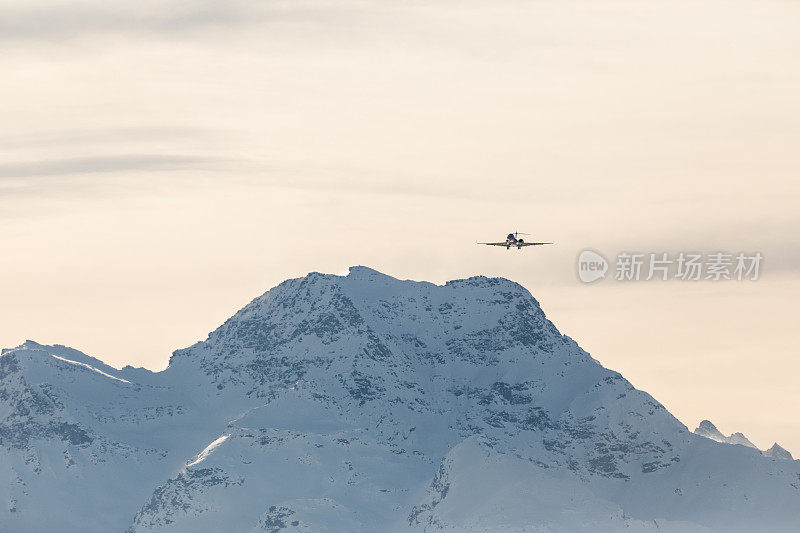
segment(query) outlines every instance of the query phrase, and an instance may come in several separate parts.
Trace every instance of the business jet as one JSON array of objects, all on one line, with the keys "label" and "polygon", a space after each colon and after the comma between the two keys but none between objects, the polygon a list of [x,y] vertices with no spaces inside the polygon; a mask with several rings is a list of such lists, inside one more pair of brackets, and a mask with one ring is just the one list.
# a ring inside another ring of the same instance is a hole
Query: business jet
[{"label": "business jet", "polygon": [[527,233],[515,232],[507,235],[505,242],[480,242],[476,244],[480,244],[494,246],[503,246],[509,249],[513,246],[519,249],[528,246],[546,245],[555,244],[551,242],[525,242],[522,238],[518,238],[519,235],[528,235]]}]

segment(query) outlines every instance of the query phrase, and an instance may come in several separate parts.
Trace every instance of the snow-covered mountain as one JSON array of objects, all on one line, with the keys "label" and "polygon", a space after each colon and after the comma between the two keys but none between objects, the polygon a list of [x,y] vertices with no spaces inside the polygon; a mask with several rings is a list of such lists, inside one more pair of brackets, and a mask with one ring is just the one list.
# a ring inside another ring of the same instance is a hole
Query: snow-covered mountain
[{"label": "snow-covered mountain", "polygon": [[2,354],[0,361],[0,531],[623,531],[792,531],[800,519],[800,462],[764,456],[750,447],[725,445],[692,433],[647,393],[635,389],[618,373],[604,368],[548,321],[536,300],[522,287],[508,280],[474,277],[440,285],[398,280],[364,267],[353,267],[348,276],[314,274],[286,281],[250,303],[201,342],[174,354],[166,371],[155,373],[129,367],[118,370],[72,349],[29,342]]},{"label": "snow-covered mountain", "polygon": [[[757,449],[756,445],[751,442],[742,432],[736,432],[726,437],[713,423],[708,420],[703,420],[694,431],[694,433],[700,435],[718,442],[745,446],[751,448]],[[774,443],[772,447],[761,452],[764,456],[776,459],[793,460],[792,454],[776,443]]]},{"label": "snow-covered mountain", "polygon": [[697,434],[716,441],[731,444],[736,444],[746,446],[752,448],[757,448],[743,433],[739,432],[726,436],[709,420],[703,420],[693,432]]},{"label": "snow-covered mountain", "polygon": [[790,452],[782,447],[775,442],[772,447],[766,450],[762,451],[762,453],[764,456],[776,459],[787,460],[791,461],[793,458]]}]

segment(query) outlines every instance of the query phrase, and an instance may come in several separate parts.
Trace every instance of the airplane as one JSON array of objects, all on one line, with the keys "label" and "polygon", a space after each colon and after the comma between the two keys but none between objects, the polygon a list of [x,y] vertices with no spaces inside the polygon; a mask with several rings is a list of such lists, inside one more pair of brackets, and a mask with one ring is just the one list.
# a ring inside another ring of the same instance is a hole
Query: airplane
[{"label": "airplane", "polygon": [[526,246],[547,245],[555,243],[550,242],[526,242],[522,239],[517,237],[520,235],[528,235],[527,233],[515,232],[507,235],[505,242],[478,242],[477,244],[496,246],[504,246],[508,249],[513,246],[517,247],[518,250]]}]

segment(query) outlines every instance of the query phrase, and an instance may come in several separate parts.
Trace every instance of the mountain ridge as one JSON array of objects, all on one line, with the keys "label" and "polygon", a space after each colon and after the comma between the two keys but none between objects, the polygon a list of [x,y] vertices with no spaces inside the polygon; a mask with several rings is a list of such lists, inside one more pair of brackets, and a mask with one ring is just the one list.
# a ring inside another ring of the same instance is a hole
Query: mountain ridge
[{"label": "mountain ridge", "polygon": [[[728,436],[724,435],[712,422],[706,419],[700,422],[694,433],[718,442],[744,446],[758,450],[758,447],[754,444],[741,432],[735,432]],[[763,456],[779,459],[793,460],[792,455],[786,450],[775,442],[771,448],[764,450],[760,450]]]},{"label": "mountain ridge", "polygon": [[[129,531],[183,531],[216,529],[298,531],[347,530],[425,531],[542,528],[553,531],[607,530],[740,530],[762,524],[765,512],[777,526],[800,518],[800,470],[795,462],[769,458],[744,447],[723,445],[693,434],[648,393],[636,389],[617,372],[606,369],[552,324],[527,289],[509,280],[479,276],[440,284],[396,279],[366,267],[352,267],[347,277],[316,273],[285,281],[249,303],[200,342],[174,353],[166,370],[115,369],[63,347],[32,344],[5,351],[0,359],[0,396],[8,407],[0,411],[0,474],[10,482],[0,495],[0,520],[10,531],[53,528],[64,513],[93,519],[88,525],[66,524],[66,530]],[[45,501],[53,508],[35,513]],[[83,490],[64,495],[67,486]]]}]

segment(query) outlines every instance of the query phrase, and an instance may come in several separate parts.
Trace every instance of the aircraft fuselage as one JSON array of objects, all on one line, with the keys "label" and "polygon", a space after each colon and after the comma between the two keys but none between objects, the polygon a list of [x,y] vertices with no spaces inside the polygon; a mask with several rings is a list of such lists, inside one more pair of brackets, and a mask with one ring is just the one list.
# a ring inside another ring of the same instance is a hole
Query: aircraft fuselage
[{"label": "aircraft fuselage", "polygon": [[521,249],[521,246],[519,245],[520,241],[513,235],[515,234],[508,234],[506,241],[506,248],[510,250],[510,247],[515,246],[519,249]]}]

